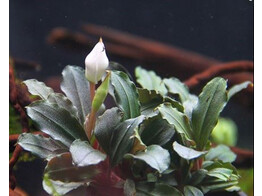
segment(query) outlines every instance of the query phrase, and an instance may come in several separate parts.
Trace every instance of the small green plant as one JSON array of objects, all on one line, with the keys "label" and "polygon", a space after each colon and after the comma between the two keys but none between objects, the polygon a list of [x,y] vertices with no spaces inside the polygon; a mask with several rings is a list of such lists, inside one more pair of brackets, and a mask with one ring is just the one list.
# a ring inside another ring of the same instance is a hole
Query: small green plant
[{"label": "small green plant", "polygon": [[[199,96],[190,94],[188,87],[176,78],[162,79],[153,72],[137,66],[135,73],[140,87],[137,87],[123,67],[116,63],[110,63],[111,70],[107,72],[107,75],[92,96],[92,88],[101,78],[100,72],[98,78],[91,74],[94,79],[92,84],[86,78],[85,70],[76,66],[66,66],[62,73],[61,89],[65,94],[57,93],[43,83],[33,79],[24,81],[30,93],[41,98],[27,106],[27,114],[39,129],[49,135],[49,137],[27,133],[20,135],[18,142],[20,146],[47,161],[43,179],[43,187],[48,194],[55,195],[63,195],[81,187],[85,187],[83,195],[196,195],[200,196],[212,191],[239,191],[238,182],[239,176],[237,170],[231,163],[235,160],[236,156],[226,145],[211,147],[210,136],[218,120],[220,114],[228,101],[234,94],[247,87],[248,82],[233,87],[227,91],[227,82],[222,78],[216,77],[206,84]],[[103,103],[107,94],[113,97],[116,106],[106,110]]]}]

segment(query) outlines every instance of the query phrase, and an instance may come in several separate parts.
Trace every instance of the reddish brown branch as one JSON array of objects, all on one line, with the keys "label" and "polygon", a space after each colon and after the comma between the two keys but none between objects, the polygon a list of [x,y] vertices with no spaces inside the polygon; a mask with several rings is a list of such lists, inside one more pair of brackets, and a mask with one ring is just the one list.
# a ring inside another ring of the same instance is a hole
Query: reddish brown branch
[{"label": "reddish brown branch", "polygon": [[253,62],[249,61],[235,61],[233,62],[225,63],[214,66],[213,66],[202,72],[198,74],[193,75],[192,77],[185,81],[184,82],[185,84],[191,88],[193,88],[204,82],[206,82],[211,79],[217,76],[222,76],[226,74],[239,73],[244,72],[248,72],[253,73],[254,69],[254,67]]},{"label": "reddish brown branch", "polygon": [[253,168],[254,166],[254,152],[248,150],[237,148],[239,147],[230,147],[233,152],[237,155],[237,157],[234,163],[234,165],[238,168]]},{"label": "reddish brown branch", "polygon": [[[19,100],[17,86],[15,81],[15,77],[13,68],[10,64],[9,67],[9,100],[18,114],[20,115],[20,119],[22,127],[22,132],[29,132],[29,125],[28,121],[27,116],[22,106],[20,105]],[[9,185],[11,189],[14,189],[15,187],[15,178],[12,171],[14,166],[16,163],[22,150],[22,149],[18,144],[15,149],[9,162],[9,174],[10,178]]]}]

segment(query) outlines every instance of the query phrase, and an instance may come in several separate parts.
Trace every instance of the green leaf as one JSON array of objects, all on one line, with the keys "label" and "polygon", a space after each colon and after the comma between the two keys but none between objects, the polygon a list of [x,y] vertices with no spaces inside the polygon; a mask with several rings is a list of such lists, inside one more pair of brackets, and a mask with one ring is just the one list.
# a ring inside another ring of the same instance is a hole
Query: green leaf
[{"label": "green leaf", "polygon": [[127,179],[124,184],[124,195],[127,196],[132,196],[136,195],[136,193],[135,184],[133,180],[129,179]]},{"label": "green leaf", "polygon": [[208,161],[217,160],[221,160],[223,162],[231,162],[235,161],[236,157],[236,154],[232,152],[228,146],[222,145],[218,145],[217,147],[211,148],[205,156],[205,160],[210,160]]},{"label": "green leaf", "polygon": [[183,196],[183,195],[180,191],[173,187],[165,184],[157,183],[147,183],[141,182],[137,184],[136,185],[136,189],[137,191],[136,196],[161,196],[159,195],[168,196]]},{"label": "green leaf", "polygon": [[29,133],[24,133],[20,135],[18,139],[18,144],[24,149],[40,157],[41,158],[49,160],[55,156],[59,154],[61,154],[65,152],[68,152],[68,148],[58,141],[54,140],[51,138],[46,138],[41,135],[36,135]]},{"label": "green leaf", "polygon": [[156,145],[150,145],[152,146],[148,146],[145,152],[138,152],[136,155],[130,154],[125,155],[128,157],[133,157],[134,159],[138,159],[143,161],[145,162],[150,166],[155,169],[160,173],[163,173],[169,167],[170,163],[170,156],[168,151],[164,149],[160,146]]},{"label": "green leaf", "polygon": [[177,152],[179,156],[185,159],[189,160],[197,158],[207,153],[205,152],[207,151],[197,151],[191,148],[186,147],[181,145],[175,141],[173,144],[173,149]]},{"label": "green leaf", "polygon": [[130,79],[130,80],[134,81],[131,75],[127,69],[122,65],[116,62],[110,61],[109,64],[109,70],[117,71],[121,71],[128,75],[128,76]]},{"label": "green leaf", "polygon": [[141,134],[140,135],[141,139],[147,146],[149,145],[156,144],[162,146],[166,144],[167,142],[171,140],[175,132],[173,128],[168,124],[166,120],[162,119],[160,115],[158,115],[151,118],[146,119],[143,123],[143,126],[141,126],[141,131],[140,129]]},{"label": "green leaf", "polygon": [[184,108],[179,102],[169,97],[164,97],[156,91],[154,90],[150,90],[139,88],[138,87],[139,99],[141,106],[141,113],[149,118],[154,116],[158,114],[159,113],[157,109],[158,106],[164,102],[169,102],[172,106],[176,108],[180,111],[183,112]]},{"label": "green leaf", "polygon": [[185,135],[187,140],[192,140],[192,131],[189,122],[188,118],[184,114],[180,112],[175,108],[174,108],[169,104],[163,104],[159,106],[158,109],[163,119],[167,120],[168,123],[174,126],[175,130],[180,134]]},{"label": "green leaf", "polygon": [[56,196],[64,195],[65,194],[72,190],[73,190],[84,184],[85,183],[77,182],[69,182],[69,183],[57,181],[52,180],[48,178],[48,175],[44,175],[43,182],[43,187],[46,192],[51,195]]},{"label": "green leaf", "polygon": [[141,106],[141,114],[142,114],[148,117],[152,117],[158,114],[158,112],[156,109],[159,105],[163,103],[163,98],[158,92],[154,90],[150,90],[139,88],[138,89],[139,99]]},{"label": "green leaf", "polygon": [[70,65],[66,66],[62,73],[62,77],[63,77],[61,84],[61,89],[71,101],[75,107],[76,107],[78,112],[78,116],[82,125],[84,124],[86,116],[90,113],[91,109],[91,103],[90,90],[89,83],[85,76],[84,70],[80,67],[74,66],[68,66]]},{"label": "green leaf", "polygon": [[201,189],[204,194],[210,191],[214,191],[229,190],[234,187],[238,184],[238,181],[235,175],[232,175],[230,178],[230,180],[226,181],[217,178],[211,177],[207,178],[206,181],[201,184]]},{"label": "green leaf", "polygon": [[123,122],[118,125],[113,132],[111,138],[110,143],[110,147],[109,156],[112,167],[116,165],[122,160],[123,156],[127,153],[132,149],[134,142],[134,137],[130,137],[134,135],[135,130],[138,126],[144,119],[144,116],[138,116],[140,117],[130,119]]},{"label": "green leaf", "polygon": [[60,107],[65,109],[66,110],[72,115],[77,118],[78,118],[78,113],[77,109],[67,97],[60,93],[51,93],[47,98],[47,100],[51,103],[56,104]]},{"label": "green leaf", "polygon": [[57,104],[50,104],[49,102],[45,101],[36,101],[28,106],[27,109],[27,113],[36,124],[38,128],[42,131],[46,133],[56,140],[60,141],[64,144],[69,147],[72,142],[76,139],[78,139],[87,140],[83,127],[79,124],[78,120],[74,117],[66,110],[64,108],[60,108]]},{"label": "green leaf", "polygon": [[95,166],[79,167],[73,165],[73,161],[70,153],[64,153],[64,154],[56,156],[49,161],[45,169],[44,174],[44,175],[48,176],[49,179],[56,181],[65,182],[65,183],[72,182],[77,182],[84,183],[92,181],[92,178],[99,173],[99,171]]},{"label": "green leaf", "polygon": [[249,82],[251,81],[247,81],[245,82],[244,82],[240,84],[235,85],[228,90],[228,100],[237,93],[246,88],[253,83]]},{"label": "green leaf", "polygon": [[23,82],[26,86],[27,86],[28,90],[32,95],[36,95],[41,97],[41,98],[45,100],[51,93],[54,93],[53,89],[49,87],[48,87],[42,82],[40,82],[35,79],[30,79]]},{"label": "green leaf", "polygon": [[160,77],[155,74],[156,73],[152,71],[148,71],[140,67],[136,67],[135,72],[135,74],[137,78],[137,82],[144,88],[150,90],[155,90],[159,92],[160,94],[165,95],[167,92],[167,90],[164,84],[164,83]]},{"label": "green leaf", "polygon": [[191,177],[189,181],[190,186],[191,185],[194,185],[195,186],[199,184],[203,181],[206,176],[208,172],[208,171],[204,169],[200,169],[192,173]]},{"label": "green leaf", "polygon": [[101,84],[97,89],[92,102],[92,111],[93,109],[96,113],[97,112],[103,103],[104,102],[109,90],[109,83],[111,72],[108,72],[107,76],[106,77]]},{"label": "green leaf", "polygon": [[202,150],[203,150],[208,140],[210,135],[218,120],[219,115],[222,110],[224,107],[227,101],[226,87],[227,87],[226,81],[222,78],[217,77],[210,81],[204,88],[202,92],[199,96],[199,99],[198,104],[196,108],[194,108],[192,115],[192,126],[193,128],[195,141],[197,145],[197,149]]},{"label": "green leaf", "polygon": [[190,94],[187,86],[178,79],[173,77],[172,78],[166,79],[163,80],[165,85],[166,85],[169,93],[175,94],[179,95],[180,101],[183,103],[190,98],[189,97]]},{"label": "green leaf", "polygon": [[192,113],[195,107],[197,106],[198,102],[198,97],[194,95],[189,95],[188,99],[187,100],[183,102],[184,112],[189,119],[191,120],[192,118]]},{"label": "green leaf", "polygon": [[113,135],[115,128],[119,125],[123,118],[123,113],[119,108],[116,107],[106,110],[102,116],[98,117],[94,132],[95,136],[103,150],[108,154],[110,153],[111,143],[110,145],[111,136]]},{"label": "green leaf", "polygon": [[97,150],[96,150],[92,147],[90,145],[87,141],[82,141],[78,139],[73,142],[70,147],[70,151],[72,156],[72,158],[75,164],[80,167],[92,165],[95,165],[102,161],[103,161],[106,159],[106,155]]},{"label": "green leaf", "polygon": [[209,176],[210,176],[220,179],[224,181],[228,181],[228,180],[233,172],[232,170],[225,168],[216,168],[209,170],[207,174]]},{"label": "green leaf", "polygon": [[192,186],[187,185],[187,186],[184,187],[184,194],[187,196],[204,196],[202,192],[197,188]]},{"label": "green leaf", "polygon": [[128,77],[124,72],[114,71],[112,71],[111,76],[111,83],[114,88],[114,93],[113,98],[114,96],[117,106],[119,106],[124,112],[124,119],[134,118],[140,115],[140,106],[138,98],[138,93],[136,88],[134,84]]}]

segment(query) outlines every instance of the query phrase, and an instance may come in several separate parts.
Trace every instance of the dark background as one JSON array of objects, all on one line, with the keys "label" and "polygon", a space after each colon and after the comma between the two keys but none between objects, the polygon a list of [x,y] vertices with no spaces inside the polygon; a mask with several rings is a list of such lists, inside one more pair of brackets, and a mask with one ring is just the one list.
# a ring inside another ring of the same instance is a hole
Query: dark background
[{"label": "dark background", "polygon": [[[174,0],[154,0],[124,1],[118,0],[114,1],[84,0],[71,1],[59,0],[54,1],[50,0],[41,1],[39,0],[32,1],[24,0],[9,0],[10,39],[10,56],[17,58],[35,61],[43,66],[40,71],[31,73],[23,72],[19,73],[19,77],[23,79],[32,78],[32,77],[42,81],[51,76],[60,75],[63,68],[68,64],[84,66],[84,58],[90,51],[75,53],[52,46],[47,44],[46,38],[51,29],[58,26],[69,28],[73,30],[79,30],[81,25],[85,23],[91,23],[105,26],[162,42],[206,55],[222,61],[241,60],[249,60],[253,61],[254,32],[253,1],[245,0],[186,0],[182,1]],[[251,149],[253,148],[253,109],[248,109],[231,102],[228,105],[222,115],[231,118],[237,123],[239,130],[239,137],[238,146]],[[41,177],[35,176],[38,172],[36,168],[28,168],[26,163],[23,167],[27,169],[28,175],[17,173],[18,177],[18,182],[32,195],[39,195],[35,191],[41,187]],[[35,184],[27,183],[36,177]],[[110,59],[121,63],[120,59]],[[125,65],[129,67],[129,62],[125,60]]]}]

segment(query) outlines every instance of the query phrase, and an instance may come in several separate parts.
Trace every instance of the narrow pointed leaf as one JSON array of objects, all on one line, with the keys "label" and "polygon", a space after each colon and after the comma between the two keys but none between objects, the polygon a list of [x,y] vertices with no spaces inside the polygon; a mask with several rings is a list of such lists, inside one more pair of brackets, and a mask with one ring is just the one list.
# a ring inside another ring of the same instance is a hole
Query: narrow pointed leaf
[{"label": "narrow pointed leaf", "polygon": [[18,139],[18,144],[24,149],[40,157],[41,158],[49,160],[53,157],[59,154],[66,152],[68,152],[68,148],[60,142],[52,139],[53,138],[48,138],[44,137],[41,135],[36,135],[29,133],[24,133],[20,135]]},{"label": "narrow pointed leaf", "polygon": [[170,155],[168,151],[160,146],[156,145],[150,145],[152,146],[148,146],[145,152],[140,152],[134,155],[132,154],[127,154],[126,157],[133,157],[134,159],[138,159],[143,161],[147,163],[150,166],[155,169],[160,173],[163,173],[169,167],[170,163]]},{"label": "narrow pointed leaf", "polygon": [[175,141],[173,144],[173,149],[177,152],[179,156],[185,159],[189,160],[197,158],[207,153],[205,152],[207,151],[197,151],[193,149],[183,146],[179,144]]},{"label": "narrow pointed leaf", "polygon": [[163,119],[167,120],[168,123],[174,126],[175,130],[180,134],[184,134],[188,140],[192,140],[192,131],[189,122],[188,118],[184,114],[180,112],[175,108],[174,108],[169,104],[163,104],[159,106],[158,109]]},{"label": "narrow pointed leaf", "polygon": [[226,90],[227,85],[226,81],[222,78],[217,77],[210,81],[204,88],[202,92],[199,96],[199,99],[197,107],[193,110],[192,117],[192,127],[194,131],[194,136],[197,147],[200,150],[204,149],[205,146],[210,136],[210,135],[216,124],[220,113],[224,107],[227,101],[227,97]]},{"label": "narrow pointed leaf", "polygon": [[132,137],[134,134],[135,130],[138,126],[144,119],[144,116],[139,116],[139,117],[127,120],[119,124],[115,129],[111,137],[110,144],[110,150],[109,154],[111,165],[114,166],[118,164],[122,159],[125,154],[131,151],[132,148],[134,143],[134,137]]},{"label": "narrow pointed leaf", "polygon": [[228,100],[237,93],[246,88],[253,83],[249,82],[251,81],[247,81],[245,82],[244,82],[240,84],[235,85],[228,90]]},{"label": "narrow pointed leaf", "polygon": [[32,95],[36,95],[41,97],[43,99],[47,99],[48,96],[52,93],[54,93],[53,89],[49,87],[48,87],[42,82],[40,82],[35,79],[30,79],[23,82],[26,86],[27,86],[28,90]]},{"label": "narrow pointed leaf", "polygon": [[164,83],[167,87],[169,93],[176,94],[179,96],[180,100],[182,103],[186,101],[189,97],[190,94],[187,86],[178,79],[173,77],[174,78],[164,79]]},{"label": "narrow pointed leaf", "polygon": [[36,124],[38,128],[42,131],[46,133],[56,140],[60,141],[64,144],[69,147],[72,142],[76,139],[88,140],[87,139],[85,133],[82,126],[79,124],[78,120],[74,117],[66,110],[62,108],[61,108],[56,104],[50,104],[49,102],[45,101],[36,101],[28,106],[27,108],[27,112],[30,117]]},{"label": "narrow pointed leaf", "polygon": [[71,144],[70,149],[70,150],[72,157],[72,158],[75,164],[80,167],[92,165],[95,165],[102,161],[104,161],[106,157],[106,155],[97,150],[96,150],[92,147],[90,145],[87,141],[76,140]]},{"label": "narrow pointed leaf", "polygon": [[140,67],[137,67],[135,70],[135,74],[137,78],[137,82],[144,88],[150,90],[155,90],[159,92],[160,94],[165,95],[167,92],[167,90],[164,84],[164,83],[160,77],[156,75],[154,71],[148,71]]},{"label": "narrow pointed leaf", "polygon": [[124,113],[124,119],[134,118],[140,115],[140,105],[138,99],[138,93],[136,88],[134,84],[128,77],[124,72],[114,71],[112,71],[111,76],[111,83],[114,88],[113,96],[115,99],[117,105]]},{"label": "narrow pointed leaf", "polygon": [[100,145],[107,154],[111,153],[110,152],[111,145],[110,144],[111,137],[116,127],[119,125],[123,118],[123,113],[119,108],[115,107],[107,110],[106,110],[102,116],[98,117],[94,132],[95,136],[98,141]]},{"label": "narrow pointed leaf", "polygon": [[187,196],[204,196],[202,192],[197,188],[192,186],[187,185],[187,186],[184,187],[184,194]]},{"label": "narrow pointed leaf", "polygon": [[80,67],[74,66],[66,66],[62,73],[62,77],[63,77],[61,84],[61,88],[62,90],[71,101],[78,111],[78,115],[81,123],[84,124],[85,119],[88,113],[89,114],[91,110],[91,105],[90,90],[89,83],[85,76],[84,70]]}]

